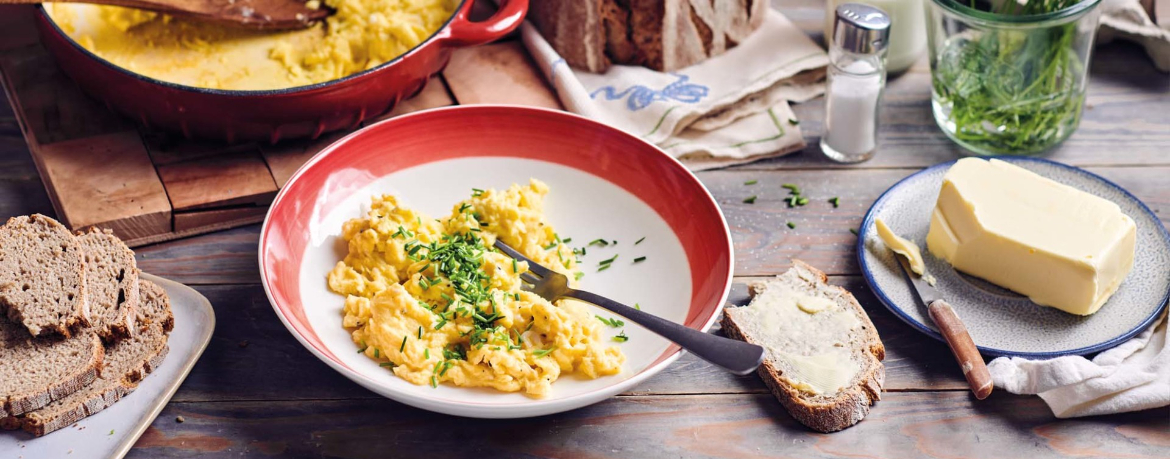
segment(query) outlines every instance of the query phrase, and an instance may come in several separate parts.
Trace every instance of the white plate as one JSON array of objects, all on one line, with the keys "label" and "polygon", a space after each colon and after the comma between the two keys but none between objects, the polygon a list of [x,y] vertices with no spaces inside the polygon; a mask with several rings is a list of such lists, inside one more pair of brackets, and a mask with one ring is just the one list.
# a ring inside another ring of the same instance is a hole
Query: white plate
[{"label": "white plate", "polygon": [[110,407],[77,423],[39,438],[22,431],[0,431],[0,457],[7,459],[27,458],[32,459],[67,458],[72,459],[107,458],[120,458],[124,456],[170,400],[208,344],[215,326],[214,311],[206,298],[191,288],[164,278],[142,273],[141,278],[154,282],[165,289],[170,299],[175,324],[168,341],[169,351],[162,364],[142,381],[137,389]]}]

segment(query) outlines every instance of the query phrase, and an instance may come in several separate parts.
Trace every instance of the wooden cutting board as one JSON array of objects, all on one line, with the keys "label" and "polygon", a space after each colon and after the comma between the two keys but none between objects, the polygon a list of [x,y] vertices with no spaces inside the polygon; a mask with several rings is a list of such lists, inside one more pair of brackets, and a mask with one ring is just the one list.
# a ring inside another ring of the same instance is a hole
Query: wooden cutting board
[{"label": "wooden cutting board", "polygon": [[[294,140],[271,145],[254,143],[230,145],[217,142],[187,140],[167,132],[145,130],[82,93],[60,70],[40,42],[33,20],[35,8],[25,6],[0,6],[0,77],[59,220],[75,231],[93,227],[109,228],[133,247],[262,221],[274,196],[303,162],[349,132],[329,133],[316,140]],[[409,112],[457,104],[509,103],[557,108],[561,107],[520,42],[513,39],[492,45],[458,50],[442,75],[431,79],[419,95],[398,105],[390,113],[365,121],[362,126]]]}]

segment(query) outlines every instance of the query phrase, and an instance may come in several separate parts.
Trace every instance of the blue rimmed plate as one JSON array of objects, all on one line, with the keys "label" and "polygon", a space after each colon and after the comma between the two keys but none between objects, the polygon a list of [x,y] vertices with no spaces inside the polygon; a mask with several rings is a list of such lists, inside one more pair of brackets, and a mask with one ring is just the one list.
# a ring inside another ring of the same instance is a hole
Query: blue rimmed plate
[{"label": "blue rimmed plate", "polygon": [[996,157],[1002,160],[1116,203],[1137,224],[1137,241],[1134,267],[1117,292],[1096,314],[1083,317],[1036,305],[1026,298],[977,278],[958,273],[944,261],[933,257],[924,246],[930,218],[944,175],[954,161],[936,165],[911,175],[897,183],[877,199],[864,218],[857,247],[860,266],[865,279],[879,300],[897,316],[915,328],[937,339],[942,339],[924,308],[916,300],[893,255],[877,236],[874,221],[880,217],[898,234],[914,241],[922,247],[927,271],[937,278],[937,287],[963,320],[977,346],[986,354],[1041,358],[1095,353],[1117,345],[1145,329],[1158,317],[1170,298],[1170,233],[1154,213],[1138,199],[1118,185],[1085,170],[1043,159],[1027,157]]}]

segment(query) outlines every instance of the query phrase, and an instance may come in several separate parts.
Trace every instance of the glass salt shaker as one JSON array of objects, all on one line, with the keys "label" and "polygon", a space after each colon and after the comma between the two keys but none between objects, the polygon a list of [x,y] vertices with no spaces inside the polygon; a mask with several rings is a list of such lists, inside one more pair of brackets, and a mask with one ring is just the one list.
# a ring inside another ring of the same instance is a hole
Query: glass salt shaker
[{"label": "glass salt shaker", "polygon": [[821,139],[821,147],[827,157],[838,162],[851,163],[869,160],[877,151],[877,131],[879,106],[886,82],[885,60],[891,21],[889,16],[879,8],[858,3],[845,3],[837,7],[833,39],[829,51],[826,91],[825,131]]}]

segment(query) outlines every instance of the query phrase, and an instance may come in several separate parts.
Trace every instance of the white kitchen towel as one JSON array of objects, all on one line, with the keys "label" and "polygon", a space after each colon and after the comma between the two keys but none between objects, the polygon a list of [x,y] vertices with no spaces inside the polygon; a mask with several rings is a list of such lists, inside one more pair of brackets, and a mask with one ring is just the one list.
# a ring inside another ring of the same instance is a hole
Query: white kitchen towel
[{"label": "white kitchen towel", "polygon": [[1078,356],[1067,356],[1046,360],[1032,360],[1002,357],[993,360],[988,367],[995,385],[1009,392],[1019,394],[1037,394],[1047,403],[1057,418],[1066,418],[1126,412],[1170,406],[1170,349],[1167,345],[1167,316],[1165,312],[1154,325],[1134,338],[1112,349],[1100,353],[1091,360]]},{"label": "white kitchen towel", "polygon": [[828,59],[824,51],[783,15],[771,9],[760,28],[742,43],[723,54],[675,72],[659,72],[644,67],[614,65],[603,75],[570,68],[531,24],[525,23],[522,28],[523,42],[568,110],[621,129],[657,145],[695,170],[717,168],[784,154],[803,148],[804,142],[796,118],[787,103],[805,101],[823,93],[823,75]]},{"label": "white kitchen towel", "polygon": [[[1116,38],[1132,41],[1143,46],[1157,68],[1164,72],[1170,72],[1170,0],[1104,0],[1101,6],[1102,12],[1097,38],[1099,42],[1106,43]],[[1152,13],[1158,21],[1151,18]]]}]

